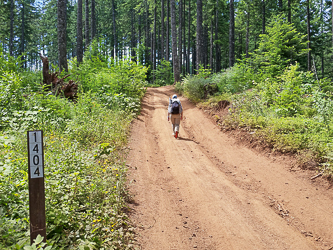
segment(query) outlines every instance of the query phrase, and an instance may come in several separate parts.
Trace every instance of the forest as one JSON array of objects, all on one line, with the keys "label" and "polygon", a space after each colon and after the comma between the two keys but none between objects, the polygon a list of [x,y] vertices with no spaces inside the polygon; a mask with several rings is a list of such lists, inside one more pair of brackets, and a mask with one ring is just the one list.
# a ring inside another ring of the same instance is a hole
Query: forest
[{"label": "forest", "polygon": [[[128,152],[127,143],[131,122],[139,114],[141,101],[147,88],[175,84],[175,89],[203,109],[215,109],[222,100],[233,104],[227,117],[213,117],[221,128],[228,131],[237,129],[248,132],[254,139],[262,142],[273,151],[296,155],[300,166],[314,165],[320,175],[331,177],[333,172],[332,162],[333,74],[333,36],[332,15],[333,5],[332,1],[258,0],[195,0],[80,0],[76,1],[56,0],[0,0],[0,232],[0,249],[132,249],[134,244],[134,231],[126,212],[126,204],[130,198],[126,186],[126,156]],[[31,246],[29,239],[28,185],[26,131],[36,129],[44,131],[47,229],[47,241],[39,237]]]},{"label": "forest", "polygon": [[[283,14],[288,22],[294,25],[298,32],[305,35],[308,41],[308,55],[300,61],[302,68],[310,71],[315,67],[319,78],[332,77],[331,62],[332,32],[331,12],[332,6],[330,1],[257,0],[253,1],[199,1],[187,0],[173,1],[169,0],[151,1],[127,1],[123,0],[101,1],[97,0],[85,1],[8,1],[2,0],[0,14],[1,19],[0,43],[4,51],[12,56],[21,58],[23,62],[22,67],[27,69],[36,70],[41,68],[39,57],[40,51],[48,56],[52,64],[67,69],[65,58],[77,57],[78,62],[82,62],[83,54],[95,38],[100,42],[100,53],[121,60],[131,58],[155,70],[165,62],[174,62],[173,57],[177,55],[178,61],[177,72],[183,76],[187,74],[194,74],[200,65],[214,72],[218,72],[234,65],[237,60],[248,58],[259,46],[260,35],[266,33],[268,23],[277,15]],[[149,80],[153,81],[157,74],[149,75]]]}]

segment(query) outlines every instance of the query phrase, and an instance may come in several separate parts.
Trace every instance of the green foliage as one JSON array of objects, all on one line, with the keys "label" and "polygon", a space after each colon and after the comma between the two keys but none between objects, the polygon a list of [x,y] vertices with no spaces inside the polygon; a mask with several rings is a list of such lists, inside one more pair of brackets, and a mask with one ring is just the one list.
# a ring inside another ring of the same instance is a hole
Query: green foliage
[{"label": "green foliage", "polygon": [[183,79],[183,80],[181,84],[183,88],[184,93],[191,101],[198,102],[202,99],[204,98],[204,86],[209,83],[209,79],[202,78],[197,76],[190,76],[190,75]]},{"label": "green foliage", "polygon": [[264,102],[273,109],[274,109],[277,114],[284,117],[289,116],[293,116],[297,114],[302,114],[302,107],[307,104],[309,104],[312,100],[308,95],[305,99],[305,95],[308,93],[307,86],[311,89],[311,85],[303,85],[306,83],[306,79],[311,79],[313,78],[312,74],[298,71],[299,67],[297,63],[296,65],[292,65],[286,69],[282,75],[274,79],[268,78],[261,82],[255,85],[258,90],[259,90]]},{"label": "green foliage", "polygon": [[[124,162],[126,144],[131,120],[140,111],[140,101],[145,92],[145,82],[146,68],[129,61],[120,62],[116,64],[110,58],[93,53],[87,55],[83,64],[77,67],[74,59],[71,70],[73,79],[81,79],[81,90],[75,103],[46,92],[40,87],[40,73],[33,74],[12,72],[4,72],[0,80],[1,115],[0,146],[0,249],[50,249],[52,245],[57,249],[116,249],[131,248],[132,233],[124,209],[127,196],[125,185],[126,169]],[[28,188],[28,180],[26,150],[26,130],[42,129],[44,134],[46,209],[48,240],[45,245],[39,237],[33,245],[29,246]]]},{"label": "green foliage", "polygon": [[23,90],[20,85],[21,81],[21,80],[20,76],[16,73],[10,73],[4,72],[2,76],[0,76],[0,119],[1,117],[0,124],[0,128],[5,126],[6,120],[7,115],[11,115],[14,110],[19,110],[23,108]]},{"label": "green foliage", "polygon": [[161,62],[162,63],[158,65],[156,70],[152,72],[155,74],[155,84],[162,86],[169,85],[173,83],[173,78],[172,67],[170,62],[163,59]]},{"label": "green foliage", "polygon": [[201,64],[197,75],[188,75],[183,79],[181,83],[176,83],[175,87],[176,91],[182,94],[186,94],[184,95],[190,99],[190,100],[194,102],[198,102],[203,99],[204,99],[205,95],[205,85],[209,84],[211,80],[209,77],[211,74],[211,70],[209,69],[205,69]]},{"label": "green foliage", "polygon": [[232,68],[226,69],[225,72],[221,73],[215,74],[211,77],[211,81],[212,83],[216,83],[221,93],[237,93],[249,89],[253,87],[253,83],[255,76],[254,72],[252,68],[248,67],[244,64],[235,64]]},{"label": "green foliage", "polygon": [[120,61],[116,63],[111,57],[95,56],[92,54],[85,55],[82,63],[78,68],[76,60],[70,61],[70,71],[73,79],[78,79],[80,82],[80,86],[84,92],[90,91],[102,93],[117,94],[122,93],[129,97],[137,97],[142,98],[145,92],[145,83],[147,68],[132,61]]},{"label": "green foliage", "polygon": [[0,71],[0,77],[5,73],[14,72],[18,72],[20,69],[21,63],[21,59],[19,56],[16,60],[15,58],[4,53],[2,48],[0,44],[0,66],[1,64]]},{"label": "green foliage", "polygon": [[[332,126],[333,109],[332,86],[331,82],[325,79],[315,81],[313,73],[301,71],[301,66],[296,61],[301,59],[307,51],[304,36],[297,32],[293,25],[288,24],[283,16],[273,17],[265,35],[261,35],[259,47],[251,57],[236,64],[230,69],[212,76],[210,81],[217,84],[221,93],[232,93],[232,113],[223,121],[222,126],[228,129],[242,128],[248,131],[259,140],[264,142],[274,150],[296,153],[303,155],[309,155],[318,162],[322,162],[328,172],[333,171],[330,153],[333,139]],[[196,90],[198,95],[203,92]],[[206,106],[211,104],[207,101]],[[183,87],[185,92],[185,85]]]},{"label": "green foliage", "polygon": [[204,68],[204,67],[201,63],[198,71],[198,72],[196,76],[198,78],[202,78],[207,79],[211,74],[211,69],[209,68]]},{"label": "green foliage", "polygon": [[249,60],[250,65],[257,71],[262,71],[263,74],[272,76],[273,77],[282,72],[288,64],[293,63],[302,57],[308,50],[305,48],[307,47],[306,36],[299,33],[293,25],[288,23],[284,15],[278,15],[271,19],[271,20],[267,27],[267,33],[260,35],[261,41],[260,39],[259,47]]},{"label": "green foliage", "polygon": [[[94,249],[103,247],[109,249],[118,248],[127,244],[131,236],[127,224],[127,218],[122,209],[125,205],[126,192],[125,187],[125,169],[122,149],[126,142],[131,118],[125,111],[117,110],[111,111],[92,94],[82,95],[76,105],[71,105],[72,112],[69,119],[64,119],[62,128],[53,123],[56,112],[49,116],[41,110],[31,113],[33,120],[26,129],[44,129],[46,198],[47,209],[48,239],[53,239],[57,247],[64,248],[94,245]],[[20,129],[18,125],[5,133],[0,142],[0,223],[1,233],[0,248],[6,248],[15,244],[20,239],[27,239],[26,232],[29,226],[28,213],[28,183],[25,130],[19,133],[13,129]],[[43,120],[38,116],[43,113]],[[10,140],[10,134],[15,138]]]},{"label": "green foliage", "polygon": [[260,141],[265,141],[273,150],[303,154],[312,154],[312,158],[319,162],[326,162],[327,171],[332,166],[327,157],[330,151],[330,146],[333,140],[332,125],[332,114],[333,103],[330,93],[323,93],[319,88],[319,86],[328,84],[323,81],[319,82],[314,81],[312,74],[298,71],[298,64],[289,66],[278,78],[272,79],[268,79],[255,85],[255,88],[251,91],[247,91],[233,96],[233,112],[227,119],[222,122],[224,127],[230,129],[234,129],[238,127],[244,128]]}]

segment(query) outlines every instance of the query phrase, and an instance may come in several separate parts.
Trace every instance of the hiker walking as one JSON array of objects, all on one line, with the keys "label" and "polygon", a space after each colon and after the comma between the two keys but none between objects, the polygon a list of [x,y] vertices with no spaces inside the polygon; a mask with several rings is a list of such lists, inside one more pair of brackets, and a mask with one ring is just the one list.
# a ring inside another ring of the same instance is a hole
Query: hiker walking
[{"label": "hiker walking", "polygon": [[182,120],[183,116],[183,109],[180,100],[176,97],[178,96],[174,94],[172,97],[172,98],[173,99],[169,98],[168,115],[168,122],[171,114],[171,120],[173,131],[173,135],[176,139],[178,137],[179,133],[180,120]]}]

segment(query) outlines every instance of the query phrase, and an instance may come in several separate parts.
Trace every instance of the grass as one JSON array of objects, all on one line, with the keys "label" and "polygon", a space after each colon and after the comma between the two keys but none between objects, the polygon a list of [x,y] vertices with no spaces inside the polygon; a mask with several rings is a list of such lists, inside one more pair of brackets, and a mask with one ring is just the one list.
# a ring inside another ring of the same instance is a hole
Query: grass
[{"label": "grass", "polygon": [[[124,163],[125,159],[127,138],[132,117],[119,110],[111,110],[104,107],[98,100],[92,101],[90,108],[83,104],[91,97],[87,96],[80,99],[77,105],[70,104],[72,111],[72,117],[63,122],[63,126],[59,127],[51,117],[40,117],[30,129],[37,129],[42,127],[44,131],[46,206],[47,230],[48,245],[58,249],[74,248],[79,249],[130,249],[133,235],[127,216],[124,212],[126,205],[127,194],[125,185],[127,168]],[[7,131],[1,133],[2,142],[0,148],[0,249],[20,249],[29,244],[28,189],[26,132]]]}]

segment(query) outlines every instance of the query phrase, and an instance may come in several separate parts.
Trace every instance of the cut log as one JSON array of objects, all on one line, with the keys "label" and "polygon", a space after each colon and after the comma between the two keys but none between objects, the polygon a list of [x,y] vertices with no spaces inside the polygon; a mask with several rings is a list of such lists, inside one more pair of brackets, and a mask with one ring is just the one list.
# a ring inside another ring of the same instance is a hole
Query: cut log
[{"label": "cut log", "polygon": [[63,81],[71,75],[67,75],[61,78],[58,78],[58,72],[52,73],[49,72],[49,62],[48,58],[40,54],[40,57],[42,61],[43,65],[43,85],[55,95],[60,95],[72,100],[75,100],[77,97],[78,84],[71,80],[67,83]]}]

